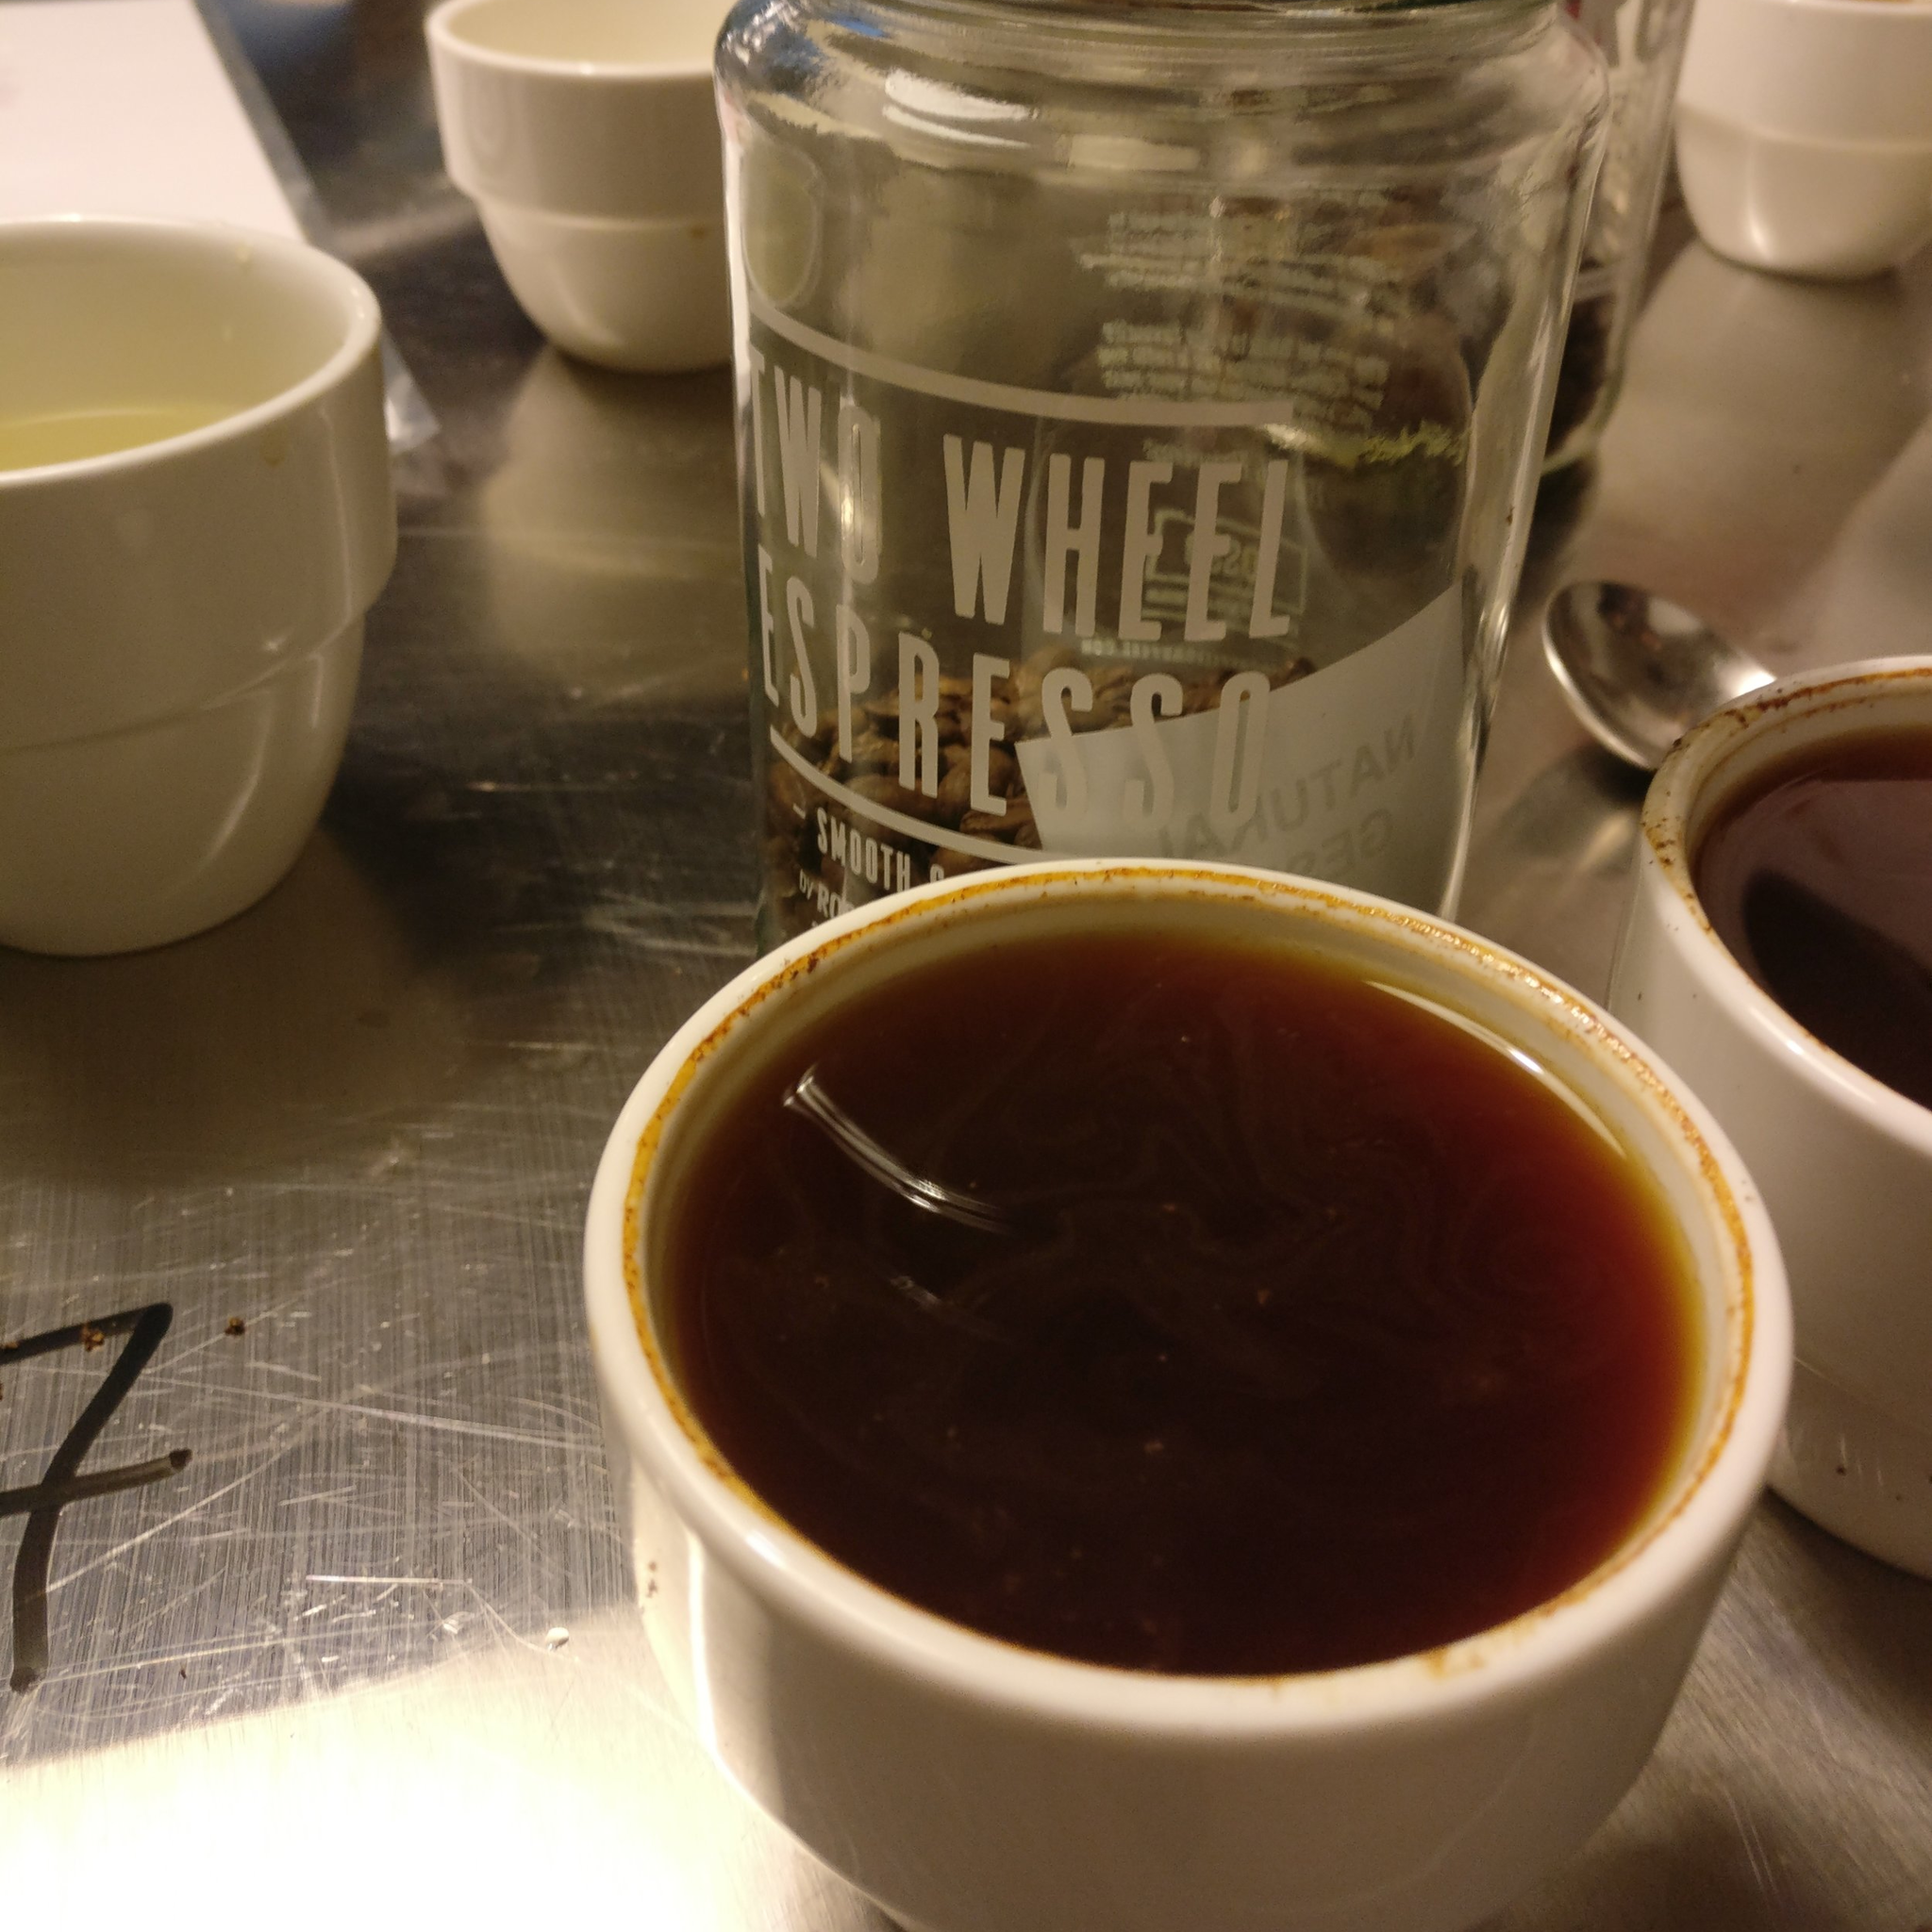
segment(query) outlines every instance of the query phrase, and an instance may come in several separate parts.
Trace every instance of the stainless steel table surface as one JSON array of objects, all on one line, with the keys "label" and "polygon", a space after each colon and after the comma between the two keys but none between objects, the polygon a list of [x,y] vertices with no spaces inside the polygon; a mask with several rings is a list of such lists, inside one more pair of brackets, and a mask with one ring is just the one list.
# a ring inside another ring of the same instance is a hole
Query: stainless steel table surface
[{"label": "stainless steel table surface", "polygon": [[[592,1163],[623,1096],[676,1022],[752,955],[752,808],[726,375],[624,379],[565,361],[522,321],[439,161],[414,4],[230,1],[349,258],[370,276],[442,433],[399,461],[402,555],[376,610],[349,754],[319,834],[284,887],[226,928],[144,957],[67,963],[0,952],[0,1340],[166,1302],[173,1325],[100,1436],[89,1470],[192,1450],[178,1474],[67,1507],[52,1551],[43,1680],[0,1695],[0,1907],[115,1901],[159,1921],[320,1923],[344,1911],[463,1913],[486,1925],[608,1907],[656,1932],[884,1924],[728,1789],[671,1711],[643,1641],[608,1488],[578,1298],[580,1221]],[[1484,780],[1463,917],[1598,993],[1624,895],[1641,785],[1587,744],[1563,710],[1532,635],[1539,595],[1560,574],[1625,574],[1674,593],[1783,667],[1932,645],[1932,267],[1852,287],[1811,286],[1734,271],[1686,239],[1674,223],[1601,464],[1545,491]],[[1512,1932],[1911,1932],[1932,1924],[1932,1589],[1856,1555],[1767,1501],[1653,1765],[1581,1857],[1498,1924]],[[0,1489],[35,1483],[122,1343],[14,1360],[0,1374]],[[19,1575],[20,1516],[0,1518],[0,1587]]]}]

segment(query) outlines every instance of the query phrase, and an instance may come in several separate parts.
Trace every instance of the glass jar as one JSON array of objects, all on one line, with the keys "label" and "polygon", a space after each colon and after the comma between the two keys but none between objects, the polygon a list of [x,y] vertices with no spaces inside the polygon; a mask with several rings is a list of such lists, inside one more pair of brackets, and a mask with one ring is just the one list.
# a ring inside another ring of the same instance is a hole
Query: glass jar
[{"label": "glass jar", "polygon": [[1621,388],[1629,337],[1641,298],[1671,149],[1672,113],[1688,37],[1692,0],[1562,0],[1579,28],[1603,52],[1609,69],[1610,106],[1603,162],[1595,187],[1559,369],[1544,468],[1554,470],[1594,453]]},{"label": "glass jar", "polygon": [[730,214],[763,944],[888,891],[1044,854],[1229,859],[1352,883],[1430,908],[1450,908],[1547,422],[1555,360],[1604,119],[1602,61],[1548,0],[1436,0],[1436,4],[1074,5],[1007,0],[746,0],[729,19],[717,59]]}]

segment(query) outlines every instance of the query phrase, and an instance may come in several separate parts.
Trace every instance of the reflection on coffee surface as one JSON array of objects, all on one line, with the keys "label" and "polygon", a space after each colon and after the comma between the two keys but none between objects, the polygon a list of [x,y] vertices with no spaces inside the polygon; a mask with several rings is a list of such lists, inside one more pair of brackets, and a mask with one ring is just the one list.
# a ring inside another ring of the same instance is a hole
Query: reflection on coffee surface
[{"label": "reflection on coffee surface", "polygon": [[1724,805],[1699,841],[1692,867],[1696,889],[1718,935],[1749,974],[1809,1032],[1863,1070],[1918,1103],[1932,1108],[1932,728],[1860,732],[1798,751],[1764,770]]},{"label": "reflection on coffee surface", "polygon": [[910,1602],[1011,1642],[1105,1664],[1189,1674],[1272,1674],[1345,1666],[1418,1651],[1485,1629],[1562,1591],[1607,1557],[1657,1500],[1684,1439],[1699,1372],[1687,1260],[1648,1180],[1580,1105],[1478,1030],[1310,956],[1161,930],[1168,909],[1072,937],[989,937],[968,954],[914,966],[781,1041],[698,1133],[664,1224],[657,1302],[673,1368],[698,1419],[745,1484],[825,1552]]}]

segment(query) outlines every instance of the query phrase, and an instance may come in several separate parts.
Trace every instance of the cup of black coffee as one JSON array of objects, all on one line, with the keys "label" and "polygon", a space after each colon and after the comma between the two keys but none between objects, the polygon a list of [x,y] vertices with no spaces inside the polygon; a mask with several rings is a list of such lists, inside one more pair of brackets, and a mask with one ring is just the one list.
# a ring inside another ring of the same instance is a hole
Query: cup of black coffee
[{"label": "cup of black coffee", "polygon": [[941,1932],[1171,1932],[1220,1924],[1446,1932],[1486,1917],[1583,1841],[1636,1775],[1675,1695],[1776,1437],[1789,1367],[1788,1316],[1775,1241],[1739,1160],[1692,1098],[1576,994],[1472,936],[1366,895],[1241,869],[1091,860],[983,873],[862,908],[780,948],[718,994],[664,1048],[618,1121],[593,1190],[586,1243],[590,1328],[648,1627],[666,1675],[717,1759],[779,1823],[906,1924]]},{"label": "cup of black coffee", "polygon": [[1856,663],[1790,678],[1719,711],[1678,743],[1646,797],[1638,876],[1613,974],[1609,1006],[1695,1088],[1741,1151],[1767,1202],[1790,1271],[1798,1348],[1789,1424],[1771,1473],[1773,1487],[1820,1524],[1872,1554],[1932,1577],[1932,657]]}]

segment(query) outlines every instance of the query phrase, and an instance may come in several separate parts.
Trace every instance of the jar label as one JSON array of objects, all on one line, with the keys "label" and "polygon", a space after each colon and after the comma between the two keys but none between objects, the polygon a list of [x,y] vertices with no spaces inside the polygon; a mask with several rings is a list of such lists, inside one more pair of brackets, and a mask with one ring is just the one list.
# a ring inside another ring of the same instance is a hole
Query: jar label
[{"label": "jar label", "polygon": [[1441,903],[1453,871],[1474,764],[1463,596],[1455,565],[1465,448],[1425,423],[1393,444],[1309,422],[1275,397],[1064,393],[1020,389],[920,369],[835,341],[755,300],[747,353],[740,371],[755,724],[765,743],[767,891],[787,930],[926,879],[1050,854],[1225,859],[1347,882],[1426,906]]}]

